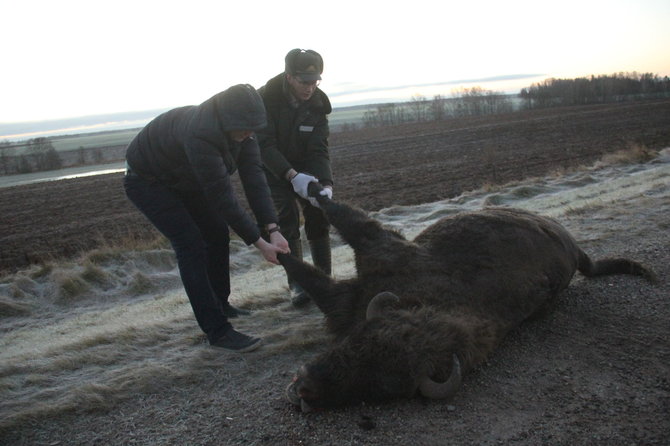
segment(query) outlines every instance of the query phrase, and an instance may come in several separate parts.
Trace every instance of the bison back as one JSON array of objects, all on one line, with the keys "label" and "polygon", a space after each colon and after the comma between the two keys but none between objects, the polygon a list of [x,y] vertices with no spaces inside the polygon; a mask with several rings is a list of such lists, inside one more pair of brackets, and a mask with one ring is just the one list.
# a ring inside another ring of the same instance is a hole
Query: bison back
[{"label": "bison back", "polygon": [[527,317],[547,300],[566,288],[575,272],[582,252],[569,232],[554,220],[521,210],[506,208],[490,208],[484,210],[459,214],[445,218],[427,228],[415,238],[414,242],[428,251],[432,260],[449,275],[452,286],[457,286],[460,290],[453,290],[465,298],[478,301],[485,311],[496,309],[516,321]]}]

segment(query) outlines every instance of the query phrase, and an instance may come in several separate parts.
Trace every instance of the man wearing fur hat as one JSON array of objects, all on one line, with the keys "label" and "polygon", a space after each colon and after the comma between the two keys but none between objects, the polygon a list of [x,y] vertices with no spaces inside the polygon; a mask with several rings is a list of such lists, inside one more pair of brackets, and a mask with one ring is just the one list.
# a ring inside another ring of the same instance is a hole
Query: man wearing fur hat
[{"label": "man wearing fur hat", "polygon": [[[327,273],[331,274],[331,254],[328,222],[323,213],[316,205],[316,201],[307,197],[307,185],[311,182],[318,182],[325,188],[322,193],[332,197],[333,180],[328,149],[329,126],[327,116],[333,110],[326,94],[318,88],[323,70],[323,59],[317,51],[298,49],[290,50],[285,58],[285,70],[267,82],[259,91],[266,108],[268,125],[257,133],[266,175],[282,232],[289,244],[292,255],[302,258],[302,246],[300,231],[300,211],[304,219],[304,228],[314,265]],[[292,303],[298,307],[310,302],[310,297],[300,286],[289,279]]]}]

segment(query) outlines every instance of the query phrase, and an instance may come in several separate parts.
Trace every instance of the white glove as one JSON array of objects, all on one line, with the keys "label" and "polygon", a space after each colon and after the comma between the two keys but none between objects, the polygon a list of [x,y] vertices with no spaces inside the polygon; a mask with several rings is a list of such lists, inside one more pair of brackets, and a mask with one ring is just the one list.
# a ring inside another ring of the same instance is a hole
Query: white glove
[{"label": "white glove", "polygon": [[320,191],[320,195],[323,196],[327,197],[327,198],[332,200],[333,193],[332,188],[328,187],[324,187],[322,191]]},{"label": "white glove", "polygon": [[308,192],[307,188],[310,182],[318,182],[317,178],[313,176],[301,173],[299,173],[290,180],[294,190],[301,198],[309,199]]},{"label": "white glove", "polygon": [[[319,193],[319,195],[324,196],[330,199],[332,199],[332,197],[333,193],[331,188],[329,187],[324,187]],[[308,200],[312,206],[319,208],[320,208],[320,206],[317,199],[313,197],[308,197]]]}]

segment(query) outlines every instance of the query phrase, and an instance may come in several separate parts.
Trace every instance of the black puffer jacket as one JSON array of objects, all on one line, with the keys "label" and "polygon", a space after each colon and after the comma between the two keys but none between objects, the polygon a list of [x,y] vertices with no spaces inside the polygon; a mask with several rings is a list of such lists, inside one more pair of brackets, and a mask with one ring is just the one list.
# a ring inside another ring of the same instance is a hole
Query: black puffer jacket
[{"label": "black puffer jacket", "polygon": [[332,185],[333,181],[328,148],[329,129],[327,115],[333,110],[326,94],[318,88],[309,100],[294,108],[289,102],[284,72],[268,81],[259,91],[264,101],[268,117],[268,126],[257,133],[265,168],[276,178],[283,179],[290,168],[314,175],[323,185]]},{"label": "black puffer jacket", "polygon": [[180,190],[202,191],[220,219],[226,223],[248,244],[255,242],[261,236],[258,228],[241,206],[236,197],[230,181],[230,175],[238,169],[249,204],[259,224],[277,223],[276,213],[271,201],[257,142],[254,138],[249,138],[242,143],[233,142],[225,132],[232,130],[258,130],[266,126],[266,115],[261,98],[250,85],[236,85],[216,95],[199,105],[176,108],[160,115],[150,122],[130,143],[126,152],[126,158],[131,171],[144,178]]}]

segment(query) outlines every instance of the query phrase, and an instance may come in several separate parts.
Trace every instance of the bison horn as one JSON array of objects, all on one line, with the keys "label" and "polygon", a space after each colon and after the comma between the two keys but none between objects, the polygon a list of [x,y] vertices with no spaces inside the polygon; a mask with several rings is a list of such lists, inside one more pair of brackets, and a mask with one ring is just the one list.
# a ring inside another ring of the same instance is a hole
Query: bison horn
[{"label": "bison horn", "polygon": [[291,382],[287,387],[285,393],[287,400],[292,404],[297,406],[302,404],[300,402],[301,400],[297,394],[295,387],[296,383],[295,382]]},{"label": "bison horn", "polygon": [[460,387],[461,383],[461,367],[460,362],[456,354],[454,354],[453,359],[452,370],[449,378],[445,382],[441,383],[435,381],[428,376],[425,377],[419,385],[419,390],[422,395],[428,398],[435,399],[446,399],[452,397]]},{"label": "bison horn", "polygon": [[303,399],[299,397],[297,393],[295,388],[296,384],[295,382],[291,382],[286,389],[285,394],[289,402],[294,405],[300,406],[302,413],[308,413],[313,411],[313,408]]},{"label": "bison horn", "polygon": [[373,297],[368,305],[366,313],[366,319],[370,319],[374,317],[378,317],[383,315],[385,311],[399,302],[400,298],[396,295],[390,292],[382,292]]}]

